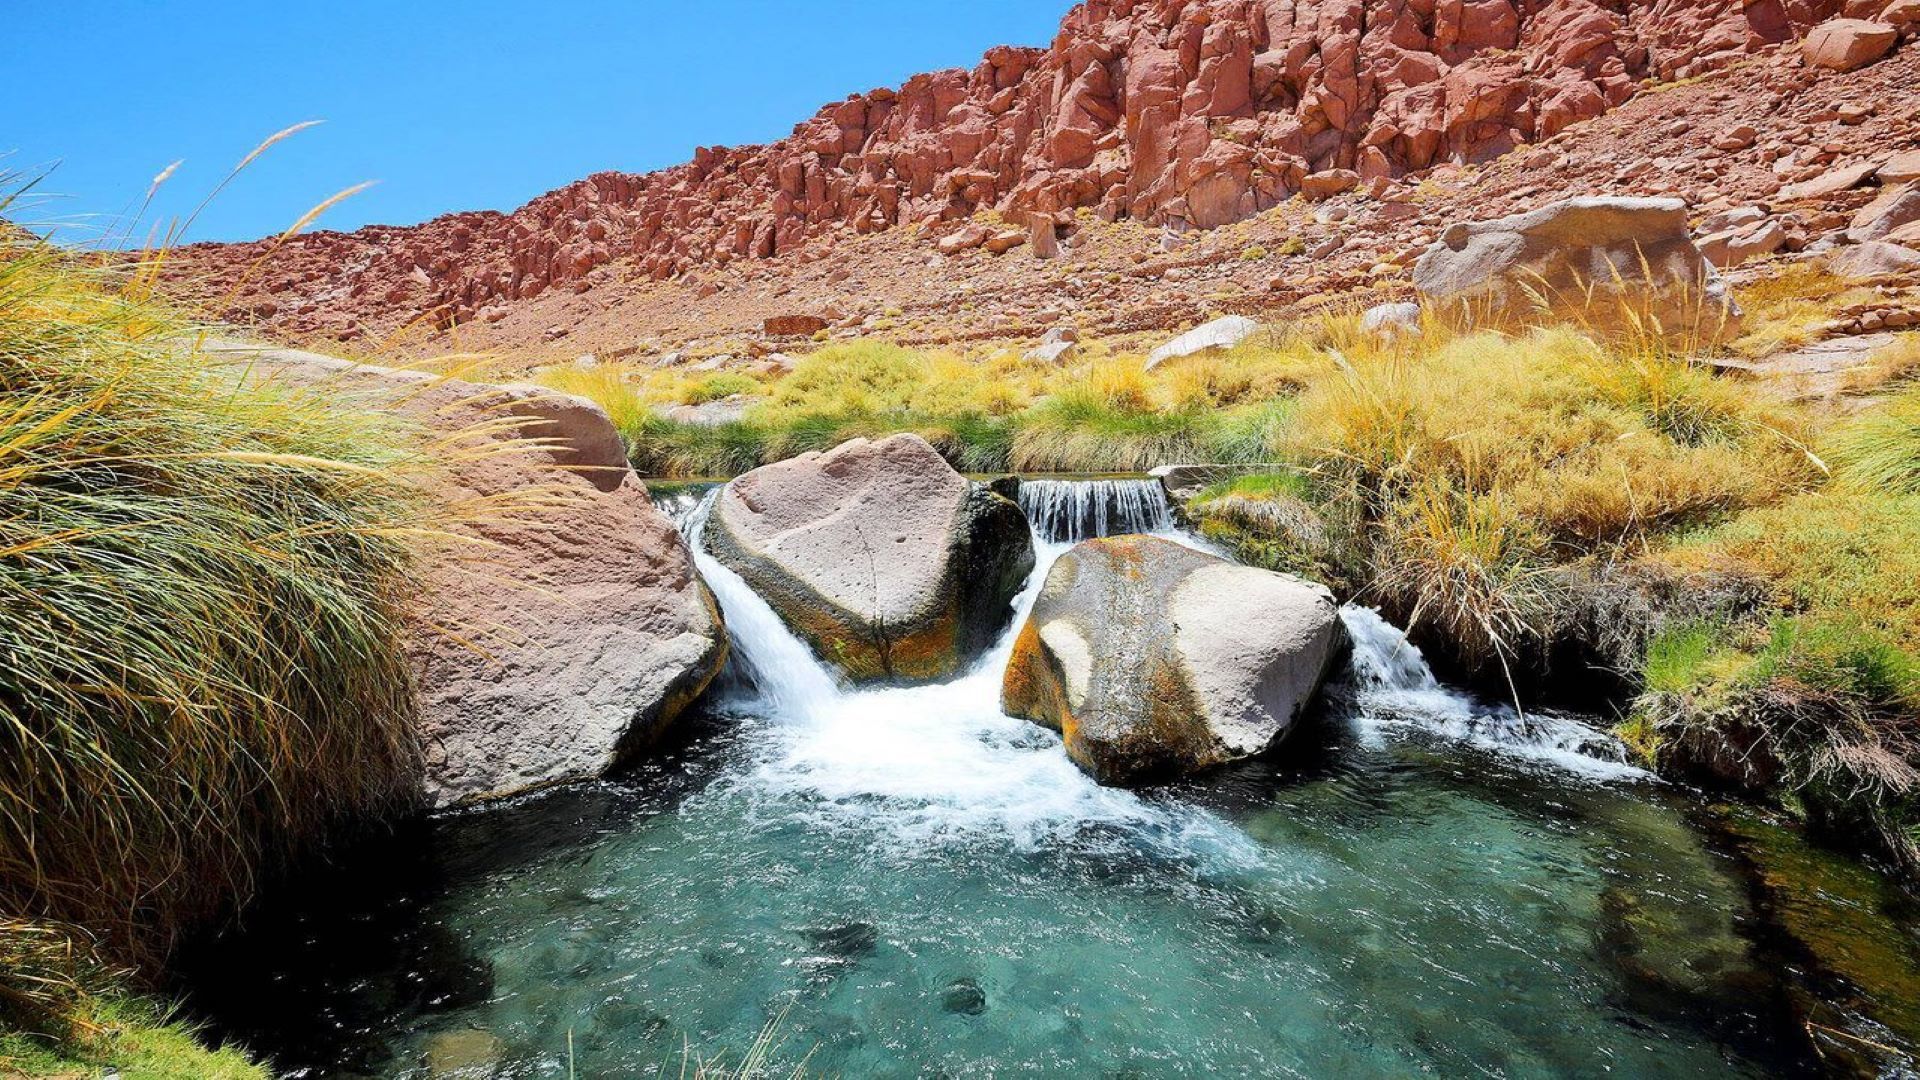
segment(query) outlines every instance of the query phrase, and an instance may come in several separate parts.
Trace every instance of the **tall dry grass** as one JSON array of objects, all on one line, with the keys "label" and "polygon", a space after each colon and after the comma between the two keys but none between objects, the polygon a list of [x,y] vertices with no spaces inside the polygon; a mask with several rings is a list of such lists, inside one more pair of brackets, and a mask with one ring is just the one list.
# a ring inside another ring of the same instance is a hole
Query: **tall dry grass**
[{"label": "tall dry grass", "polygon": [[87,926],[116,961],[152,970],[182,928],[244,899],[262,867],[341,820],[396,809],[410,797],[419,761],[400,635],[412,569],[410,539],[435,518],[406,475],[425,466],[399,423],[341,405],[324,388],[302,392],[253,381],[191,349],[194,328],[149,296],[143,272],[97,265],[16,233],[0,244],[0,912]]}]

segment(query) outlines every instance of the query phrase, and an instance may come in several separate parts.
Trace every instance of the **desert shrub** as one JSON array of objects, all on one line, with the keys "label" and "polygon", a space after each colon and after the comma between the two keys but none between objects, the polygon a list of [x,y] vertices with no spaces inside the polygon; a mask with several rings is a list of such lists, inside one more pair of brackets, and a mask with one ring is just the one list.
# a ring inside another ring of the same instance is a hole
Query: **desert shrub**
[{"label": "desert shrub", "polygon": [[254,382],[194,351],[190,329],[144,295],[143,277],[90,270],[41,244],[15,238],[0,254],[0,912],[88,926],[114,960],[151,967],[182,928],[244,898],[261,867],[347,814],[368,815],[401,805],[414,785],[418,756],[400,636],[412,568],[409,541],[432,515],[406,477],[423,466],[398,423],[341,406],[326,389],[299,391]]},{"label": "desert shrub", "polygon": [[583,370],[569,365],[549,369],[538,376],[538,383],[557,391],[585,398],[601,406],[608,414],[618,431],[628,434],[638,429],[651,412],[648,400],[643,394],[641,385],[633,381],[630,369],[614,364],[603,364]]},{"label": "desert shrub", "polygon": [[793,371],[775,386],[769,404],[782,409],[830,413],[875,413],[903,410],[909,407],[914,394],[928,377],[924,359],[914,352],[889,344],[873,341],[857,341],[827,346],[801,359]]},{"label": "desert shrub", "polygon": [[[1281,448],[1287,459],[1317,475],[1324,498],[1348,500],[1361,523],[1354,536],[1371,568],[1373,599],[1403,618],[1431,623],[1426,630],[1473,668],[1545,647],[1560,624],[1576,617],[1577,598],[1555,566],[1622,557],[1675,530],[1707,525],[1771,501],[1818,477],[1797,417],[1765,405],[1656,349],[1611,347],[1566,327],[1513,338],[1488,334],[1458,335],[1436,326],[1435,342],[1371,347],[1341,353],[1341,369],[1301,394]],[[1344,335],[1344,322],[1329,318],[1324,334]]]}]

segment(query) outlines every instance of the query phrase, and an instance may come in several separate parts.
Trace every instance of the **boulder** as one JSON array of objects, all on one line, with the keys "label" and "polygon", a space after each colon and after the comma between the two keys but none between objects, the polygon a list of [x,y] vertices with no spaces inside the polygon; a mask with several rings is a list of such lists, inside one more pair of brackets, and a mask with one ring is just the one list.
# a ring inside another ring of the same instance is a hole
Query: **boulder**
[{"label": "boulder", "polygon": [[718,499],[705,535],[708,550],[755,589],[818,654],[856,680],[929,681],[951,676],[992,643],[1011,617],[1010,603],[1035,563],[1030,530],[1016,505],[956,473],[927,442],[915,435],[897,435],[878,442],[862,439],[755,470],[732,481]]},{"label": "boulder", "polygon": [[1910,184],[1897,187],[1890,187],[1856,213],[1849,224],[1846,238],[1855,244],[1883,238],[1904,226],[1920,220],[1920,184]]},{"label": "boulder", "polygon": [[1920,253],[1900,245],[1883,241],[1869,241],[1862,244],[1842,247],[1828,259],[1828,265],[1836,274],[1853,279],[1868,279],[1920,270]]},{"label": "boulder", "polygon": [[1029,216],[1029,242],[1033,256],[1038,259],[1053,259],[1059,255],[1058,226],[1052,214],[1034,213]]},{"label": "boulder", "polygon": [[1306,198],[1316,200],[1332,197],[1358,187],[1361,179],[1357,173],[1343,169],[1332,169],[1307,175],[1301,180],[1300,193]]},{"label": "boulder", "polygon": [[1176,776],[1262,753],[1292,730],[1346,642],[1336,602],[1326,589],[1294,577],[1239,565],[1157,537],[1127,536],[1083,542],[1056,561],[1018,638],[1003,681],[1002,705],[1009,715],[1028,719],[1061,733],[1070,758],[1102,784],[1129,784]]},{"label": "boulder", "polygon": [[1694,244],[1688,231],[1685,204],[1679,199],[1590,197],[1554,203],[1529,212],[1483,222],[1454,224],[1415,261],[1414,284],[1431,301],[1499,321],[1527,321],[1540,315],[1543,302],[1551,313],[1605,325],[1623,321],[1627,310],[1655,315],[1668,330],[1682,330],[1705,322],[1730,335],[1742,314],[1723,281]]},{"label": "boulder", "polygon": [[[1920,150],[1909,150],[1894,154],[1878,167],[1877,176],[1884,186],[1898,186],[1920,179]],[[1920,0],[1914,0],[1919,5]]]},{"label": "boulder", "polygon": [[426,763],[425,796],[438,808],[478,802],[562,782],[596,778],[655,739],[709,683],[725,660],[726,638],[720,614],[673,525],[657,510],[628,465],[618,433],[604,411],[586,400],[531,386],[483,386],[420,372],[367,366],[291,350],[219,346],[219,353],[253,365],[260,377],[362,399],[423,426],[446,465],[425,483],[431,493],[451,503],[530,498],[542,509],[448,527],[458,540],[423,552],[419,605],[408,642]]},{"label": "boulder", "polygon": [[1841,18],[1831,20],[1814,27],[1802,42],[1803,55],[1808,65],[1838,71],[1851,71],[1868,65],[1887,55],[1898,41],[1899,31],[1894,25],[1860,19]]},{"label": "boulder", "polygon": [[1367,309],[1362,315],[1361,330],[1384,337],[1392,337],[1401,334],[1418,334],[1421,329],[1421,309],[1418,303],[1405,301],[1379,304]]},{"label": "boulder", "polygon": [[1237,315],[1230,315],[1206,323],[1160,346],[1149,355],[1146,366],[1149,371],[1170,360],[1183,358],[1208,352],[1230,349],[1244,342],[1260,330],[1260,324],[1249,318]]},{"label": "boulder", "polygon": [[1874,178],[1882,166],[1879,162],[1861,161],[1824,171],[1810,179],[1783,187],[1777,194],[1779,199],[1786,202],[1821,199],[1862,186]]},{"label": "boulder", "polygon": [[1023,354],[1023,360],[1030,363],[1049,365],[1057,365],[1067,363],[1076,357],[1078,349],[1077,343],[1072,341],[1051,341],[1045,342]]},{"label": "boulder", "polygon": [[831,322],[822,316],[810,314],[791,314],[780,316],[769,317],[764,322],[763,327],[765,335],[777,337],[809,336],[829,328]]},{"label": "boulder", "polygon": [[989,231],[982,226],[976,225],[968,225],[938,240],[936,244],[937,250],[944,255],[955,255],[981,246],[989,239]]},{"label": "boulder", "polygon": [[1004,229],[991,234],[982,246],[992,254],[1005,254],[1026,243],[1028,239],[1028,231],[1019,229]]},{"label": "boulder", "polygon": [[1697,245],[1704,257],[1717,268],[1730,268],[1754,259],[1773,254],[1785,246],[1788,238],[1785,228],[1776,220],[1767,220],[1758,224],[1726,230],[1702,238]]},{"label": "boulder", "polygon": [[1052,365],[1065,363],[1077,357],[1079,337],[1078,331],[1069,326],[1057,326],[1047,332],[1037,347],[1022,355],[1026,362]]}]

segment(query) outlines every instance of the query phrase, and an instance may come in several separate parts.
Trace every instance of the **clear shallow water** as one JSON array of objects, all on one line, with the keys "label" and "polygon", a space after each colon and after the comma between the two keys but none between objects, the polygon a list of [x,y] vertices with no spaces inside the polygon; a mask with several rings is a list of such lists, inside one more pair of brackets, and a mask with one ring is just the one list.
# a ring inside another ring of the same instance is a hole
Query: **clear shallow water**
[{"label": "clear shallow water", "polygon": [[[1579,753],[1606,749],[1574,721],[1515,717],[1440,688],[1389,627],[1355,611],[1356,673],[1318,724],[1278,757],[1144,795],[1099,788],[1070,766],[1053,735],[997,711],[1005,644],[968,676],[942,686],[846,692],[821,670],[736,576],[702,563],[726,610],[739,655],[703,735],[677,755],[624,778],[503,809],[443,819],[312,879],[225,949],[200,998],[226,1029],[310,1075],[435,1076],[464,1061],[475,1075],[567,1077],[569,1040],[578,1076],[677,1074],[682,1045],[739,1051],[777,1018],[788,1057],[827,1075],[1725,1076],[1798,1075],[1809,1069],[1782,974],[1751,941],[1748,885],[1687,823],[1688,802],[1622,766]],[[1043,567],[1064,545],[1042,544]]]}]

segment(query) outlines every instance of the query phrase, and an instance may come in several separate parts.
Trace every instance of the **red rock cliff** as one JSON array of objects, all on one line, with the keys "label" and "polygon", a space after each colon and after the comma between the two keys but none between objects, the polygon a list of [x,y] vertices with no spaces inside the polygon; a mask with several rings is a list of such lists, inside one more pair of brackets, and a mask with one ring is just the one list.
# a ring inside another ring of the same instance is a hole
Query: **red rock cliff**
[{"label": "red rock cliff", "polygon": [[[980,210],[1053,211],[1080,208],[1180,227],[1221,225],[1269,208],[1299,191],[1412,173],[1442,162],[1478,162],[1621,104],[1648,78],[1682,78],[1795,36],[1843,6],[1834,0],[1092,0],[1071,11],[1049,49],[996,47],[974,69],[941,71],[829,105],[783,141],[766,146],[700,149],[690,163],[648,175],[601,173],[536,199],[512,214],[463,212],[410,228],[379,227],[299,237],[271,260],[245,306],[262,316],[341,306],[464,322],[488,306],[566,285],[585,288],[617,262],[658,280],[704,265],[777,257],[823,235],[966,217]],[[217,279],[250,264],[262,248],[258,245],[201,245],[184,250],[179,266]]]}]

